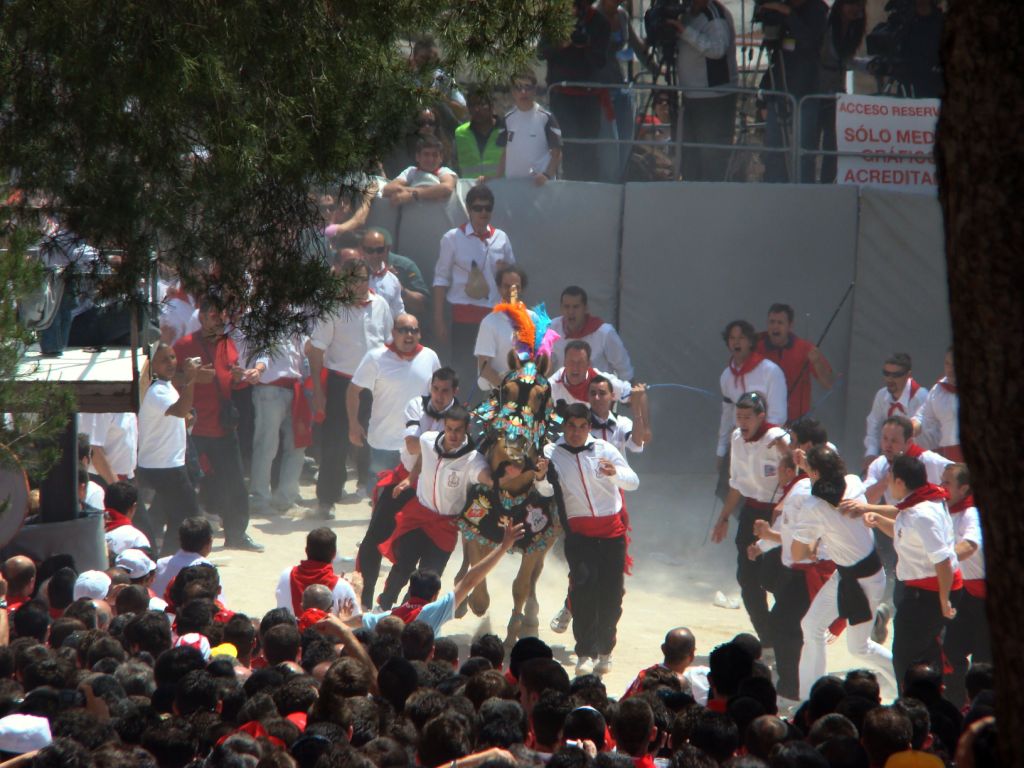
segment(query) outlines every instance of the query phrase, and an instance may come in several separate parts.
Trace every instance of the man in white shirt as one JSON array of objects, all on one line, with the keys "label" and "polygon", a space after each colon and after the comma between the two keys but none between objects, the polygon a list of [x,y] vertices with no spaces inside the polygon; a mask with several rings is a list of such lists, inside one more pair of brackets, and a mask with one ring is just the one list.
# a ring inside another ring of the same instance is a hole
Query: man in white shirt
[{"label": "man in white shirt", "polygon": [[108,554],[116,556],[126,549],[149,548],[151,544],[147,536],[132,524],[136,512],[138,492],[132,484],[122,480],[107,486],[104,496],[105,520],[105,538]]},{"label": "man in white shirt", "polygon": [[389,253],[389,245],[384,234],[379,229],[368,229],[359,242],[359,253],[370,268],[370,288],[387,301],[393,317],[396,318],[406,311],[403,295],[403,287],[397,275],[389,269],[388,259]]},{"label": "man in white shirt", "polygon": [[[399,462],[401,449],[404,445],[405,429],[404,409],[411,399],[426,393],[433,373],[441,367],[437,354],[431,349],[420,344],[420,328],[418,319],[410,314],[399,314],[392,329],[393,339],[387,346],[368,351],[354,373],[346,395],[350,444],[361,447],[368,441],[371,453],[370,470],[372,475],[395,466]],[[373,397],[368,431],[364,429],[358,418],[360,392],[368,390]]]},{"label": "man in white shirt", "polygon": [[415,154],[416,165],[408,167],[394,179],[388,182],[381,191],[381,196],[389,200],[395,206],[401,206],[412,202],[429,201],[443,201],[448,199],[456,189],[458,178],[454,171],[442,165],[444,148],[442,142],[436,136],[425,136],[417,140]]},{"label": "man in white shirt", "polygon": [[351,615],[358,615],[361,611],[352,586],[348,581],[334,571],[333,563],[337,555],[337,536],[331,529],[322,527],[314,529],[307,534],[305,550],[306,558],[294,567],[286,568],[280,576],[275,593],[278,608],[287,608],[296,616],[300,616],[303,591],[312,584],[320,584],[331,590],[332,604],[331,612],[336,614],[343,609]]},{"label": "man in white shirt", "polygon": [[[611,670],[611,655],[616,643],[617,624],[621,616],[625,573],[628,564],[626,520],[623,515],[623,491],[634,491],[639,485],[639,478],[614,446],[591,435],[590,410],[584,403],[573,403],[566,408],[563,435],[556,443],[544,446],[544,459],[537,461],[535,486],[541,495],[553,496],[556,482],[564,507],[566,529],[565,550],[570,572],[570,602],[573,613],[573,630],[578,661],[576,671],[577,676],[588,674],[604,675]],[[555,472],[548,473],[549,465]]]},{"label": "man in white shirt", "polygon": [[537,83],[536,76],[529,70],[514,76],[511,82],[515,108],[506,113],[504,129],[498,139],[498,145],[503,148],[497,175],[512,178],[531,178],[536,186],[541,186],[556,177],[561,161],[561,130],[553,114],[536,103],[535,94]]},{"label": "man in white shirt", "polygon": [[358,549],[356,569],[362,576],[363,584],[361,603],[366,609],[372,607],[376,584],[379,576],[381,557],[379,546],[391,536],[395,527],[395,518],[398,512],[415,494],[415,489],[411,487],[396,491],[394,487],[405,480],[418,461],[420,450],[419,437],[426,432],[444,432],[444,416],[453,406],[458,405],[457,394],[459,382],[455,371],[449,367],[441,367],[432,374],[428,395],[412,397],[404,409],[404,443],[401,453],[401,464],[378,482],[370,522]]},{"label": "man in white shirt", "polygon": [[[760,568],[748,557],[748,546],[755,542],[754,526],[755,520],[769,520],[779,496],[780,487],[778,467],[781,456],[779,443],[788,443],[788,434],[784,429],[771,425],[767,417],[767,404],[765,396],[757,392],[746,392],[737,398],[735,405],[736,427],[733,431],[731,441],[729,492],[711,535],[712,542],[719,543],[725,539],[733,512],[740,506],[735,542],[737,553],[737,577],[743,602],[756,633],[766,647],[771,645],[772,638],[766,592],[760,581]],[[783,396],[783,414],[786,408]]]},{"label": "man in white shirt", "polygon": [[963,454],[960,446],[958,412],[959,408],[958,395],[952,346],[947,350],[944,360],[944,376],[929,391],[924,403],[913,415],[915,435],[919,435],[919,442],[924,446],[936,449],[938,453],[953,461],[963,462]]},{"label": "man in white shirt", "polygon": [[[505,312],[492,311],[480,323],[474,350],[479,374],[477,384],[481,392],[486,393],[500,385],[509,368],[507,355],[516,347],[516,332],[511,320]],[[496,276],[501,302],[507,304],[511,302],[513,290],[521,303],[523,291],[527,284],[526,272],[517,265],[506,265],[499,270]]]},{"label": "man in white shirt", "polygon": [[81,415],[79,427],[80,432],[88,434],[92,450],[91,455],[90,474],[98,475],[106,486],[121,480],[129,480],[134,478],[138,446],[138,425],[136,413],[95,413]]},{"label": "man in white shirt", "polygon": [[379,600],[381,607],[390,608],[416,568],[442,574],[458,539],[457,518],[464,508],[470,487],[475,483],[490,484],[491,478],[490,469],[468,435],[469,412],[461,406],[452,406],[444,416],[444,432],[425,432],[419,437],[420,455],[410,475],[395,488],[396,495],[415,484],[417,494],[397,513],[394,532],[380,547],[381,553],[394,563]]},{"label": "man in white shirt", "polygon": [[206,519],[197,515],[188,517],[182,521],[177,530],[179,549],[172,554],[158,559],[156,566],[156,574],[151,589],[159,597],[163,597],[168,585],[183,568],[199,564],[213,565],[208,559],[213,547],[213,537],[211,525]]},{"label": "man in white shirt", "polygon": [[[151,370],[154,377],[140,406],[138,418],[139,440],[137,471],[140,487],[151,494],[148,505],[155,546],[157,537],[162,539],[162,552],[171,552],[173,533],[184,519],[200,514],[196,494],[185,465],[186,439],[186,419],[192,411],[195,381],[202,379],[212,381],[214,374],[212,365],[202,366],[195,360],[186,360],[184,368],[184,387],[180,394],[171,383],[177,369],[176,354],[171,346],[160,342],[151,360]],[[167,534],[163,534],[165,521]]]},{"label": "man in white shirt", "polygon": [[[311,416],[303,388],[305,336],[292,335],[281,342],[272,352],[257,359],[254,364],[255,370],[260,371],[258,363],[265,365],[253,389],[254,424],[253,449],[250,477],[251,508],[256,514],[285,513],[300,498],[299,483],[304,461],[304,450],[312,443]],[[280,456],[279,480],[275,489],[271,490],[271,467],[278,452]]]},{"label": "man in white shirt", "polygon": [[588,311],[588,296],[585,290],[578,286],[569,286],[563,290],[560,301],[562,315],[552,319],[551,328],[561,336],[553,345],[553,367],[558,368],[563,364],[565,345],[572,340],[583,340],[589,344],[591,352],[591,365],[599,370],[612,372],[621,380],[630,381],[634,378],[634,369],[628,352],[614,327]]},{"label": "man in white shirt", "polygon": [[[319,319],[313,328],[306,349],[313,386],[313,413],[324,413],[322,454],[317,482],[317,518],[333,519],[333,504],[340,499],[347,477],[346,462],[349,446],[349,428],[346,395],[353,374],[367,352],[384,346],[391,339],[393,320],[387,301],[369,291],[369,267],[361,258],[344,262],[341,266],[341,276],[352,281],[353,305],[341,307],[337,312]],[[368,449],[356,451],[357,478],[365,494],[370,482]],[[321,372],[325,367],[327,371],[326,391],[321,382]]]},{"label": "man in white shirt", "polygon": [[928,391],[920,386],[912,377],[912,357],[906,353],[895,353],[884,361],[882,370],[885,386],[876,393],[866,421],[865,456],[863,465],[865,469],[879,456],[882,424],[888,418],[894,415],[903,415],[909,418],[913,417],[923,406],[928,395]]},{"label": "man in white shirt", "polygon": [[565,363],[563,367],[555,371],[549,379],[551,385],[552,397],[555,403],[563,402],[567,404],[580,403],[587,405],[589,401],[589,390],[591,381],[597,376],[602,376],[610,382],[616,399],[622,402],[628,401],[632,392],[630,384],[605,371],[594,368],[591,363],[591,352],[588,342],[576,339],[566,344],[564,353]]}]

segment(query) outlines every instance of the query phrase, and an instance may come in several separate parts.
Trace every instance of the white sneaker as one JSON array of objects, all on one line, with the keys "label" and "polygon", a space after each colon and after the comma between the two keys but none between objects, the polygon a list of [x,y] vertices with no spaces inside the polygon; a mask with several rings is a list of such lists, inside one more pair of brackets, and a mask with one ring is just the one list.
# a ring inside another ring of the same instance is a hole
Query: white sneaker
[{"label": "white sneaker", "polygon": [[601,654],[594,668],[594,675],[602,676],[611,671],[612,665],[611,654]]},{"label": "white sneaker", "polygon": [[553,632],[560,634],[566,632],[572,620],[572,614],[568,607],[564,604],[551,620],[550,627]]},{"label": "white sneaker", "polygon": [[590,657],[582,656],[577,663],[575,671],[576,678],[577,677],[593,674],[595,669],[595,659]]}]

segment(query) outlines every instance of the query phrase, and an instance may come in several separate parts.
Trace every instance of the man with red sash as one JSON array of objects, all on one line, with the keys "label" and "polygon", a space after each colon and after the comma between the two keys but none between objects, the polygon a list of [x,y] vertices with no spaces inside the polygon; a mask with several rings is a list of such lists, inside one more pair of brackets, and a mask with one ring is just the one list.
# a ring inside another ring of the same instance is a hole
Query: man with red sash
[{"label": "man with red sash", "polygon": [[281,574],[276,591],[277,607],[290,609],[296,617],[302,615],[302,596],[305,588],[313,584],[320,584],[330,589],[333,595],[333,612],[337,613],[342,607],[346,607],[351,615],[357,615],[360,611],[358,600],[350,583],[335,573],[332,563],[337,553],[337,536],[331,529],[325,527],[312,530],[307,536],[305,552],[307,557],[294,567],[286,569]]},{"label": "man with red sash", "polygon": [[458,540],[458,529],[455,522],[465,505],[469,488],[476,483],[491,484],[491,471],[468,434],[469,414],[463,406],[453,406],[444,415],[444,432],[425,432],[420,437],[420,454],[409,476],[395,487],[393,492],[396,496],[415,484],[416,494],[396,515],[394,533],[378,547],[381,553],[394,563],[379,599],[379,604],[386,609],[393,605],[415,569],[429,570],[441,575]]},{"label": "man with red sash", "polygon": [[945,656],[952,670],[946,681],[946,697],[960,708],[966,701],[965,675],[968,669],[968,656],[975,663],[992,661],[991,643],[985,605],[986,589],[982,533],[979,512],[974,501],[967,464],[958,463],[948,466],[944,474],[942,485],[950,495],[949,510],[952,517],[956,539],[956,551],[965,584],[956,615],[947,630],[943,645]]},{"label": "man with red sash", "polygon": [[755,351],[780,367],[785,375],[788,395],[787,410],[787,424],[797,420],[810,411],[812,396],[812,378],[817,380],[825,389],[831,389],[835,376],[828,362],[818,348],[808,340],[798,337],[791,331],[794,318],[793,306],[777,303],[769,308],[767,316],[767,331],[759,337]]},{"label": "man with red sash", "polygon": [[889,486],[897,500],[895,521],[879,511],[871,510],[863,517],[866,524],[892,536],[898,557],[896,574],[904,589],[897,602],[894,622],[893,663],[897,681],[901,688],[904,675],[912,664],[923,661],[938,669],[943,669],[943,656],[940,636],[943,628],[956,614],[955,606],[964,585],[956,554],[953,522],[945,504],[950,496],[942,487],[928,482],[926,467],[919,458],[904,454],[892,459]]},{"label": "man with red sash", "polygon": [[596,368],[611,372],[624,381],[631,381],[634,376],[634,369],[629,355],[619,335],[613,326],[588,312],[588,295],[583,288],[573,285],[563,290],[560,301],[562,315],[552,319],[551,328],[561,337],[553,345],[553,364],[557,367],[563,364],[566,344],[576,339],[587,342],[591,351],[591,364]]},{"label": "man with red sash", "polygon": [[767,404],[765,396],[757,392],[747,392],[737,397],[735,408],[735,427],[732,433],[729,482],[729,492],[711,535],[712,542],[719,543],[725,539],[733,512],[740,507],[735,542],[737,553],[737,577],[743,602],[755,631],[764,647],[771,647],[772,637],[766,591],[761,582],[761,567],[749,558],[748,547],[755,542],[754,525],[756,520],[770,520],[780,486],[778,468],[783,449],[778,448],[780,443],[788,443],[788,432],[772,423],[766,412]]},{"label": "man with red sash", "polygon": [[138,493],[134,485],[127,481],[118,481],[108,486],[104,494],[105,539],[108,552],[115,557],[126,549],[148,548],[152,545],[146,535],[132,524],[136,512]]},{"label": "man with red sash", "polygon": [[572,340],[565,345],[564,358],[564,366],[556,371],[549,379],[554,402],[563,402],[568,405],[575,403],[588,404],[590,384],[596,376],[602,376],[610,382],[615,398],[623,402],[629,401],[632,389],[629,383],[621,380],[610,374],[592,367],[591,362],[591,349],[588,343],[582,340]]},{"label": "man with red sash", "polygon": [[[569,597],[573,612],[573,629],[578,659],[576,674],[605,674],[611,669],[611,654],[616,642],[617,623],[621,616],[625,574],[629,560],[627,550],[627,524],[622,515],[623,505],[622,491],[633,491],[639,486],[639,478],[611,443],[592,437],[589,407],[579,402],[567,406],[563,437],[544,448],[545,461],[538,462],[536,487],[543,496],[559,494],[564,508],[565,550],[570,572]],[[546,477],[549,464],[554,469],[554,483]]]},{"label": "man with red sash", "polygon": [[881,371],[885,385],[877,391],[866,421],[865,456],[863,466],[865,470],[880,454],[881,430],[886,419],[895,415],[902,415],[909,418],[915,415],[924,403],[929,392],[920,386],[912,377],[912,359],[908,353],[895,353],[885,360]]},{"label": "man with red sash", "polygon": [[924,443],[936,447],[937,452],[952,461],[963,462],[963,454],[960,446],[958,412],[959,403],[952,347],[947,350],[944,360],[944,376],[931,388],[923,404],[913,415],[915,434],[920,434]]}]

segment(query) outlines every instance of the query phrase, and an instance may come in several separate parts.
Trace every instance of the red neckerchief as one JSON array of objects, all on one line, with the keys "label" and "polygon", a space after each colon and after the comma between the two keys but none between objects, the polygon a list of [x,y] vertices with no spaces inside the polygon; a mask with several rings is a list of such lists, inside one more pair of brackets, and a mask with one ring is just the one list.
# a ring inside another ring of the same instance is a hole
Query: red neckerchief
[{"label": "red neckerchief", "polygon": [[794,486],[802,477],[799,473],[793,479],[782,488],[782,494],[780,498],[780,501],[784,500],[787,496],[790,491]]},{"label": "red neckerchief", "polygon": [[278,738],[269,734],[263,725],[258,721],[253,720],[246,723],[235,730],[226,734],[217,741],[215,745],[220,745],[235,733],[244,733],[256,739],[264,738],[272,744],[282,749],[287,749],[285,742]]},{"label": "red neckerchief", "polygon": [[765,420],[751,438],[743,438],[745,442],[750,443],[760,440],[766,433],[770,429],[777,425],[772,424]]},{"label": "red neckerchief", "polygon": [[939,486],[931,483],[926,484],[914,490],[904,499],[895,505],[898,510],[904,510],[923,502],[929,502],[944,501],[948,500],[949,496],[948,492]]},{"label": "red neckerchief", "polygon": [[958,392],[956,384],[952,384],[948,382],[945,378],[938,380],[937,384],[944,390],[949,393],[956,395]]},{"label": "red neckerchief", "polygon": [[333,590],[340,577],[334,572],[332,564],[309,560],[304,560],[291,570],[289,578],[294,615],[302,614],[301,605],[302,594],[306,587],[315,584],[321,584]]},{"label": "red neckerchief", "polygon": [[474,229],[473,230],[468,223],[462,225],[463,232],[469,237],[475,237],[485,243],[493,236],[497,229],[492,225],[488,225],[486,232],[486,236],[482,236],[476,233]]},{"label": "red neckerchief", "polygon": [[234,611],[229,610],[223,607],[223,606],[219,601],[215,601],[215,605],[219,607],[218,611],[214,616],[212,620],[214,623],[221,624],[226,624],[236,615]]},{"label": "red neckerchief", "polygon": [[108,533],[121,527],[132,525],[132,519],[117,510],[107,508],[104,510],[105,518],[105,532]]},{"label": "red neckerchief", "polygon": [[8,597],[8,613],[12,613],[26,603],[30,601],[30,596],[16,596],[14,597]]},{"label": "red neckerchief", "polygon": [[424,348],[422,344],[417,344],[413,351],[409,354],[403,354],[393,343],[389,343],[385,346],[394,353],[398,358],[409,361],[415,358]]},{"label": "red neckerchief", "polygon": [[304,610],[297,619],[299,632],[303,632],[307,629],[312,628],[315,624],[328,616],[326,612],[320,609],[312,608]]},{"label": "red neckerchief", "polygon": [[563,322],[563,326],[566,339],[578,339],[583,338],[597,331],[602,326],[604,321],[599,317],[588,314],[579,331],[574,332],[570,332]]},{"label": "red neckerchief", "polygon": [[734,379],[734,385],[746,392],[745,375],[750,372],[764,360],[763,356],[755,351],[752,351],[747,359],[738,370],[731,359],[729,363],[729,368],[733,375]]},{"label": "red neckerchief", "polygon": [[574,385],[569,383],[566,378],[566,373],[563,369],[562,383],[568,391],[577,401],[588,402],[589,398],[589,384],[591,380],[598,373],[595,369],[589,368],[586,373],[582,382]]},{"label": "red neckerchief", "polygon": [[401,605],[391,611],[391,616],[396,616],[401,619],[407,624],[416,620],[421,611],[430,601],[423,598],[413,596],[409,596],[407,600]]},{"label": "red neckerchief", "polygon": [[654,768],[655,765],[653,756],[649,754],[646,754],[640,757],[636,757],[632,758],[634,766],[634,768]]},{"label": "red neckerchief", "polygon": [[976,505],[973,498],[973,494],[970,494],[957,503],[949,505],[948,509],[951,514],[956,514],[965,512],[968,509]]},{"label": "red neckerchief", "polygon": [[915,443],[911,441],[906,447],[903,454],[913,458],[920,458],[925,452],[925,450]]},{"label": "red neckerchief", "polygon": [[189,294],[182,290],[180,286],[177,286],[172,288],[168,288],[165,294],[164,299],[165,302],[176,299],[189,304],[194,304]]},{"label": "red neckerchief", "polygon": [[[906,410],[897,397],[897,400],[891,401],[888,410],[887,417],[891,417],[897,411],[906,415]],[[910,388],[908,401],[913,399],[920,387],[918,383],[911,378],[907,380]]]}]

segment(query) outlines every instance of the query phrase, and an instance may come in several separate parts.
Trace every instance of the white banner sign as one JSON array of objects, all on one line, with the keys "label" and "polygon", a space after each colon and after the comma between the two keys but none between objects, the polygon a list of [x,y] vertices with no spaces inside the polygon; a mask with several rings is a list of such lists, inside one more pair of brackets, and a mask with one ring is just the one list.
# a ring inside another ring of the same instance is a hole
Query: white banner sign
[{"label": "white banner sign", "polygon": [[[933,153],[939,106],[938,99],[900,99],[886,97],[840,94],[837,101],[836,116],[837,149],[841,152],[853,152],[857,155],[838,156],[837,184],[868,186],[927,194],[937,194],[937,179]],[[891,154],[902,157],[886,157]]]}]

